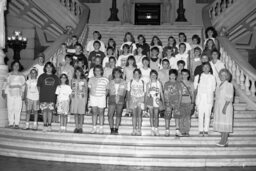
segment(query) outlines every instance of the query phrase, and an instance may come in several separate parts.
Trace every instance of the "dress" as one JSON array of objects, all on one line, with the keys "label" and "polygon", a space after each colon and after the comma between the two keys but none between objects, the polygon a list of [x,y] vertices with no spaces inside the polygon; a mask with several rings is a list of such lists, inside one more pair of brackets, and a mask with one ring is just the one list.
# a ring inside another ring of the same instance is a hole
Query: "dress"
[{"label": "dress", "polygon": [[65,115],[69,114],[70,100],[69,96],[71,95],[72,91],[70,86],[68,85],[59,85],[57,88],[55,94],[56,92],[57,98],[57,113],[60,114]]},{"label": "dress", "polygon": [[81,80],[73,79],[71,83],[72,94],[71,95],[71,102],[70,113],[75,114],[85,114],[87,93],[87,81],[84,79]]},{"label": "dress", "polygon": [[147,89],[148,95],[147,93],[148,99],[151,98],[152,98],[152,104],[147,104],[147,107],[151,107],[158,108],[160,103],[160,91],[162,90],[160,81],[152,82],[150,81],[147,85]]},{"label": "dress", "polygon": [[[232,105],[234,94],[234,89],[232,83],[230,83],[227,81],[226,81],[219,86],[218,87],[216,90],[216,99],[214,109],[214,131],[221,132],[233,132],[233,103]],[[222,111],[226,101],[229,101],[230,102],[226,110],[226,114],[223,114]]]}]

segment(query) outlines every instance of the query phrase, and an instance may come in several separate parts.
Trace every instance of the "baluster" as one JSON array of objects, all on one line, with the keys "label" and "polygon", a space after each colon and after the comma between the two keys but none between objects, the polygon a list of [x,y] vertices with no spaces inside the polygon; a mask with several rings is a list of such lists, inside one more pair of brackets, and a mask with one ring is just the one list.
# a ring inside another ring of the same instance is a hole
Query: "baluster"
[{"label": "baluster", "polygon": [[246,76],[245,83],[245,90],[247,95],[249,96],[251,93],[249,87],[250,87],[250,83],[249,76]]},{"label": "baluster", "polygon": [[224,7],[228,8],[229,6],[229,2],[230,4],[229,0],[225,0],[226,2],[226,6]]},{"label": "baluster", "polygon": [[218,14],[219,8],[218,10],[219,6],[219,3],[217,1],[215,8],[215,16],[218,16],[219,12]]},{"label": "baluster", "polygon": [[241,70],[240,81],[240,85],[242,90],[246,89],[245,88],[244,81],[245,80],[243,70]]},{"label": "baluster", "polygon": [[82,13],[82,9],[80,5],[78,7],[78,15],[80,16]]},{"label": "baluster", "polygon": [[254,98],[255,96],[256,89],[255,86],[255,80],[251,79],[251,94]]},{"label": "baluster", "polygon": [[235,80],[236,79],[235,74],[236,76],[236,65],[234,61],[232,63],[232,76]]},{"label": "baluster", "polygon": [[236,75],[236,82],[239,86],[240,84],[240,70],[238,65],[237,64]]},{"label": "baluster", "polygon": [[226,0],[221,0],[220,5],[220,12],[221,14],[224,10],[224,1]]},{"label": "baluster", "polygon": [[78,13],[77,10],[77,2],[74,2],[73,7],[73,11],[75,12],[73,12],[76,17]]}]

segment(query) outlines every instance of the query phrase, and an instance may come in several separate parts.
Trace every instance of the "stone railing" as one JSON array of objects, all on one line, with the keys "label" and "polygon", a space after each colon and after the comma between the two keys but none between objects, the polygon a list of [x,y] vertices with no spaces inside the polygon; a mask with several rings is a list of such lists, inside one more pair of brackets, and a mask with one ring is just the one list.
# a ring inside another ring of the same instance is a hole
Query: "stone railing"
[{"label": "stone railing", "polygon": [[245,91],[246,95],[252,98],[252,100],[255,100],[256,94],[255,95],[256,89],[255,85],[256,79],[256,70],[246,61],[242,58],[240,53],[238,51],[230,42],[227,38],[223,37],[219,37],[218,39],[220,43],[221,60],[226,64],[226,66],[232,74],[232,78],[234,82],[238,85],[240,89]]},{"label": "stone railing", "polygon": [[217,1],[213,2],[209,9],[209,14],[210,18],[212,21],[213,22],[215,22],[213,21],[224,12],[230,7],[232,6],[235,1],[236,3],[236,0],[215,0]]},{"label": "stone railing", "polygon": [[[72,15],[77,15],[75,16],[79,17],[79,22],[76,28],[74,29],[73,29],[69,26],[67,26],[67,31],[62,35],[49,47],[43,52],[45,54],[46,58],[45,60],[54,62],[55,60],[59,55],[61,51],[61,44],[64,43],[70,44],[71,38],[72,35],[76,35],[80,39],[78,39],[81,44],[85,44],[88,34],[88,27],[87,25],[89,17],[90,9],[86,5],[82,4],[77,0],[60,0],[60,4],[64,5],[70,11]],[[30,68],[28,70],[24,72],[26,74]],[[37,61],[33,62],[37,64]]]}]

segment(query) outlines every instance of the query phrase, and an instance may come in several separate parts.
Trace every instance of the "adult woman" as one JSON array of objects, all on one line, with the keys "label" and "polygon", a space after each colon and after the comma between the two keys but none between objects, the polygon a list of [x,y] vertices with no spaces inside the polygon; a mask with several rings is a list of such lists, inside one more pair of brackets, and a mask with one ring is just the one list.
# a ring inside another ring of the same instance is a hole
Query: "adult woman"
[{"label": "adult woman", "polygon": [[220,142],[216,144],[217,146],[226,147],[228,144],[228,139],[229,133],[233,131],[233,107],[232,103],[234,95],[234,89],[232,83],[228,82],[231,80],[231,76],[230,72],[226,69],[222,69],[219,73],[220,81],[221,79],[221,84],[217,87],[216,92],[216,97],[214,111],[214,131],[220,132],[221,134],[221,138]]},{"label": "adult woman", "polygon": [[219,43],[217,39],[215,38],[218,36],[217,32],[214,27],[211,26],[211,27],[206,28],[205,33],[205,38],[206,38],[204,42],[204,46],[205,46],[208,40],[211,39],[213,40],[214,44],[215,44],[217,49],[219,49]]},{"label": "adult woman", "polygon": [[189,136],[189,135],[191,120],[192,109],[194,104],[194,89],[193,82],[189,81],[190,74],[189,70],[185,69],[181,70],[182,79],[181,83],[182,91],[182,98],[180,108],[181,117],[179,121],[180,122],[179,125],[180,131],[183,136]]},{"label": "adult woman", "polygon": [[220,70],[225,68],[225,64],[221,61],[220,60],[220,55],[221,55],[219,51],[216,49],[214,50],[213,50],[211,54],[212,54],[211,57],[212,55],[212,60],[210,62],[213,72],[213,74],[215,77],[217,83],[217,87],[219,85],[221,81],[220,82],[219,73]]}]

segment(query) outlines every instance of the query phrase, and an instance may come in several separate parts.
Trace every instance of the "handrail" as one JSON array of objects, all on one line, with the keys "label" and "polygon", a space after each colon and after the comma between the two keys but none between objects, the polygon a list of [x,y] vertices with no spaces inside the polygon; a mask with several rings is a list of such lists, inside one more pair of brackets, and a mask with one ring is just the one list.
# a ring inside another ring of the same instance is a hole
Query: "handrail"
[{"label": "handrail", "polygon": [[[228,70],[232,73],[233,83],[237,91],[243,98],[251,108],[256,109],[256,94],[255,96],[256,89],[255,85],[256,79],[256,71],[247,61],[246,62],[242,56],[235,47],[228,39],[228,38],[224,36],[226,35],[225,29],[221,30],[221,36],[217,38],[219,39],[221,57],[221,61],[224,62]],[[208,21],[210,21],[211,13],[209,13],[209,9],[218,1],[216,1],[212,4],[210,4],[205,7],[202,12],[203,16],[203,22],[206,27],[211,26],[212,23]]]},{"label": "handrail", "polygon": [[[77,14],[75,15],[79,16],[79,22],[77,26],[72,32],[73,35],[77,35],[79,39],[78,39],[81,44],[84,44],[85,42],[86,37],[88,33],[88,26],[85,25],[88,23],[90,11],[89,7],[88,7],[84,4],[79,2],[79,0],[70,0],[68,1],[64,1],[67,3],[72,4],[73,1],[75,4],[76,8],[71,8],[79,11],[75,12],[72,12],[72,14]],[[62,43],[68,43],[71,41],[71,37],[70,35],[71,33],[64,33],[50,46],[43,52],[45,56],[46,56],[45,61],[53,61],[54,58],[58,57],[58,56],[60,52],[60,48]],[[60,0],[60,4],[64,5],[64,3],[65,2]],[[24,72],[26,75],[31,68],[28,69],[28,70]],[[35,61],[32,66],[38,62]],[[79,3],[79,8],[77,7],[78,5]]]}]

